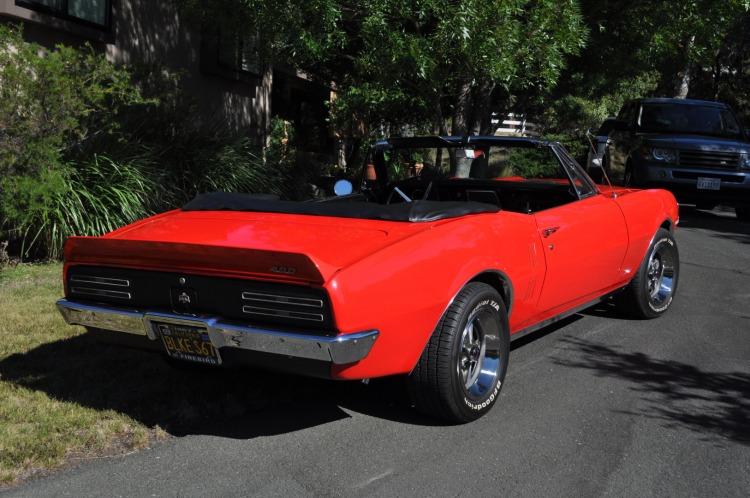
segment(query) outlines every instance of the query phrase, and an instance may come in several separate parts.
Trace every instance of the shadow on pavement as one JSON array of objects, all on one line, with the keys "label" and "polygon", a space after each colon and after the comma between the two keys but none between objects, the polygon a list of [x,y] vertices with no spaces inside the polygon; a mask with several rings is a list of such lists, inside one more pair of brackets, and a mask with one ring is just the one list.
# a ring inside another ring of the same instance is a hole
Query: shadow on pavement
[{"label": "shadow on pavement", "polygon": [[732,214],[728,214],[717,209],[710,211],[699,210],[690,206],[680,205],[680,219],[679,228],[696,229],[700,229],[714,232],[710,235],[717,237],[735,241],[746,244],[750,244],[750,223],[740,221]]},{"label": "shadow on pavement", "polygon": [[43,392],[56,399],[76,403],[99,410],[112,410],[125,414],[151,428],[158,427],[173,435],[203,434],[234,438],[246,438],[287,433],[351,417],[342,407],[364,414],[420,425],[435,425],[434,421],[418,414],[412,410],[400,379],[383,379],[366,386],[357,382],[340,382],[246,369],[174,369],[158,354],[103,344],[87,333],[73,338],[43,345],[23,354],[17,354],[0,361],[0,378],[20,386]]},{"label": "shadow on pavement", "polygon": [[715,436],[750,446],[750,372],[708,372],[682,362],[657,359],[643,353],[622,351],[616,348],[576,338],[567,337],[562,339],[578,356],[573,359],[554,359],[556,364],[567,367],[592,370],[598,376],[621,379],[633,383],[631,389],[642,394],[644,400],[649,402],[645,410],[628,414],[648,417],[660,420],[669,428],[686,428],[702,435],[707,439],[717,441]]}]

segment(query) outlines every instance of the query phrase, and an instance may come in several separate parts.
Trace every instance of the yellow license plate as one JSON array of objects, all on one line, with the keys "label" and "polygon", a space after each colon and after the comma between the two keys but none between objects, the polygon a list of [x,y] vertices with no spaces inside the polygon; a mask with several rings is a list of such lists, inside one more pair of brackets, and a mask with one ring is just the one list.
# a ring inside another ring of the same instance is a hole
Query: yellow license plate
[{"label": "yellow license plate", "polygon": [[177,359],[196,362],[211,365],[219,365],[221,362],[218,352],[211,342],[206,327],[167,323],[154,323],[155,327],[159,333],[167,353],[171,357]]}]

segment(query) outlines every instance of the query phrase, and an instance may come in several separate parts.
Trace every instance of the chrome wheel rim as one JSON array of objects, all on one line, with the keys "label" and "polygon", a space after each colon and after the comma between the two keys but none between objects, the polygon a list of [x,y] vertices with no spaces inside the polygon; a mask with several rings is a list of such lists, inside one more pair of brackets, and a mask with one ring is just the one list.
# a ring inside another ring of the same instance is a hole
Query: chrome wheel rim
[{"label": "chrome wheel rim", "polygon": [[675,252],[673,246],[665,239],[656,244],[649,258],[646,274],[647,291],[649,295],[649,301],[653,309],[658,309],[669,303],[669,301],[673,294],[676,277],[676,261]]},{"label": "chrome wheel rim", "polygon": [[489,310],[479,310],[470,316],[461,336],[457,365],[458,378],[467,394],[474,399],[482,398],[495,387],[501,366],[499,333],[495,316]]}]

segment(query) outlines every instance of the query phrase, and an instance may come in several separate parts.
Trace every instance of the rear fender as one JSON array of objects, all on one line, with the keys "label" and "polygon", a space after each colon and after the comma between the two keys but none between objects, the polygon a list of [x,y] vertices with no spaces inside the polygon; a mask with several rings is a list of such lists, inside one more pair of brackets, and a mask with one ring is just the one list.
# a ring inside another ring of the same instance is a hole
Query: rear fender
[{"label": "rear fender", "polygon": [[665,190],[650,189],[650,190],[634,191],[615,199],[622,211],[626,221],[629,239],[629,246],[623,261],[622,269],[626,275],[633,276],[640,265],[657,230],[667,222],[674,229],[679,218],[678,205],[673,195]]},{"label": "rear fender", "polygon": [[528,286],[536,281],[541,285],[540,267],[533,265],[528,242],[537,234],[532,218],[523,215],[507,220],[495,215],[477,215],[425,231],[376,253],[339,272],[327,286],[332,302],[337,327],[342,334],[367,329],[377,329],[381,334],[367,357],[359,363],[332,367],[333,378],[352,379],[409,373],[413,369],[433,331],[455,296],[466,284],[480,275],[490,272],[505,279],[509,283],[513,321],[529,314]]}]

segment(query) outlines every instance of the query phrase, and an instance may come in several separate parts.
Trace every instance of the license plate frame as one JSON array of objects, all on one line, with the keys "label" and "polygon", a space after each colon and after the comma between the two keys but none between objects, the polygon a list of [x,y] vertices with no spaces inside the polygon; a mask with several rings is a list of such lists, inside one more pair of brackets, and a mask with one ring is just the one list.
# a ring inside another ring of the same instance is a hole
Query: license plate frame
[{"label": "license plate frame", "polygon": [[222,363],[219,351],[212,343],[206,326],[196,324],[174,323],[163,321],[154,321],[152,326],[159,336],[165,351],[170,358],[213,366],[218,366]]},{"label": "license plate frame", "polygon": [[698,177],[696,184],[697,189],[702,190],[711,190],[716,191],[720,190],[721,186],[721,178],[702,177]]}]

